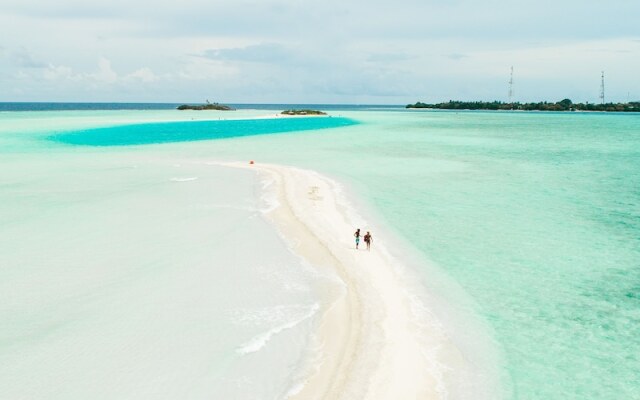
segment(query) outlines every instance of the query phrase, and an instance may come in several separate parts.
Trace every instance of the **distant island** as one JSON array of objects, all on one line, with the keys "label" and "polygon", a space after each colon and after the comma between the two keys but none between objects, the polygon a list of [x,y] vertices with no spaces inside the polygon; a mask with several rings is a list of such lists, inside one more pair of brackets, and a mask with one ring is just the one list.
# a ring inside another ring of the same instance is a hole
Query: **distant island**
[{"label": "distant island", "polygon": [[316,110],[304,109],[293,109],[291,110],[286,110],[281,112],[282,115],[327,115],[327,114],[321,111]]},{"label": "distant island", "polygon": [[504,103],[499,101],[487,102],[478,101],[474,102],[456,101],[451,101],[443,103],[430,104],[419,102],[407,105],[406,108],[422,108],[435,109],[458,110],[512,110],[535,111],[596,111],[619,112],[640,112],[640,102],[616,103],[595,104],[591,103],[574,103],[569,99],[564,99],[558,102],[518,103]]},{"label": "distant island", "polygon": [[196,105],[192,105],[184,104],[177,107],[178,110],[211,110],[230,111],[234,110],[234,109],[226,105],[221,104],[217,103],[211,103],[207,100],[206,104]]}]

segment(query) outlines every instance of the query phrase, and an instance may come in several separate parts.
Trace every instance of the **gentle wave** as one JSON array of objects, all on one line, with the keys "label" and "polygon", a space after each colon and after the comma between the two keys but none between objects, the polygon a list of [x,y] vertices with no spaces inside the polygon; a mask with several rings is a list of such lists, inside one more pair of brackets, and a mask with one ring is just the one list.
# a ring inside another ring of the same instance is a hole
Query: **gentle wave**
[{"label": "gentle wave", "polygon": [[198,179],[198,177],[187,177],[183,178],[173,177],[175,178],[171,178],[170,181],[177,182],[184,182],[193,181]]},{"label": "gentle wave", "polygon": [[271,179],[265,179],[261,181],[263,195],[260,198],[261,202],[264,206],[259,209],[263,214],[267,214],[279,207],[280,203],[277,198],[277,196],[273,188],[274,181]]},{"label": "gentle wave", "polygon": [[248,354],[256,352],[265,347],[270,340],[276,335],[284,331],[292,328],[316,314],[320,307],[318,303],[314,303],[306,314],[299,318],[271,329],[268,331],[256,336],[246,343],[242,345],[237,349],[237,353],[242,354]]}]

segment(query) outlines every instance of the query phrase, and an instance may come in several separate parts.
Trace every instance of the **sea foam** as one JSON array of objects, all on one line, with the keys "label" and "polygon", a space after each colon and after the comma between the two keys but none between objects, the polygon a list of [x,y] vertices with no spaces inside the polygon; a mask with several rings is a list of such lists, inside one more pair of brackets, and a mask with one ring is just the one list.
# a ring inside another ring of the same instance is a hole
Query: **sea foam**
[{"label": "sea foam", "polygon": [[[307,312],[302,316],[275,327],[267,331],[256,336],[238,348],[236,353],[243,354],[247,354],[256,352],[265,347],[274,336],[284,331],[294,327],[306,320],[313,317],[316,314],[320,307],[319,303],[315,303],[310,307],[308,307]],[[273,310],[275,315],[282,313],[282,307],[277,307]]]},{"label": "sea foam", "polygon": [[170,181],[175,182],[186,182],[193,181],[198,179],[198,177],[186,177],[182,178],[174,177],[175,178],[171,178]]}]

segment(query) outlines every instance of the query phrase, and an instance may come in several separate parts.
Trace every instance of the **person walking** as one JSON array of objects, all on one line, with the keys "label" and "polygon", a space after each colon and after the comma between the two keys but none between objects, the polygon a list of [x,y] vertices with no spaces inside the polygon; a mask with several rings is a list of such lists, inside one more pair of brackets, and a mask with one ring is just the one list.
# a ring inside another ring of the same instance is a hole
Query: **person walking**
[{"label": "person walking", "polygon": [[366,244],[367,250],[370,250],[371,240],[372,242],[372,236],[368,230],[367,232],[364,236],[364,240]]},{"label": "person walking", "polygon": [[356,249],[358,249],[360,240],[360,229],[358,228],[354,234],[356,246]]}]

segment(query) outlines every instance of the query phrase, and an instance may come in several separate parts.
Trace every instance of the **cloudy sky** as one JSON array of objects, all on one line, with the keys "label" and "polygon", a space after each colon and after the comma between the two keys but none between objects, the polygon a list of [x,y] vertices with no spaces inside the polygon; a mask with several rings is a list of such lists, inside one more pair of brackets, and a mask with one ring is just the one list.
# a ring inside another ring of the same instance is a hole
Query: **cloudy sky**
[{"label": "cloudy sky", "polygon": [[510,66],[514,67],[514,99],[520,101],[558,100],[568,97],[575,101],[598,101],[601,70],[605,71],[607,101],[640,100],[640,1],[636,0],[552,0],[525,1],[511,0],[406,0],[397,2],[373,0],[184,0],[168,2],[145,0],[0,0],[0,101],[102,101],[201,102],[205,100],[234,103],[339,103],[404,104],[417,101],[476,100],[507,100]]}]

